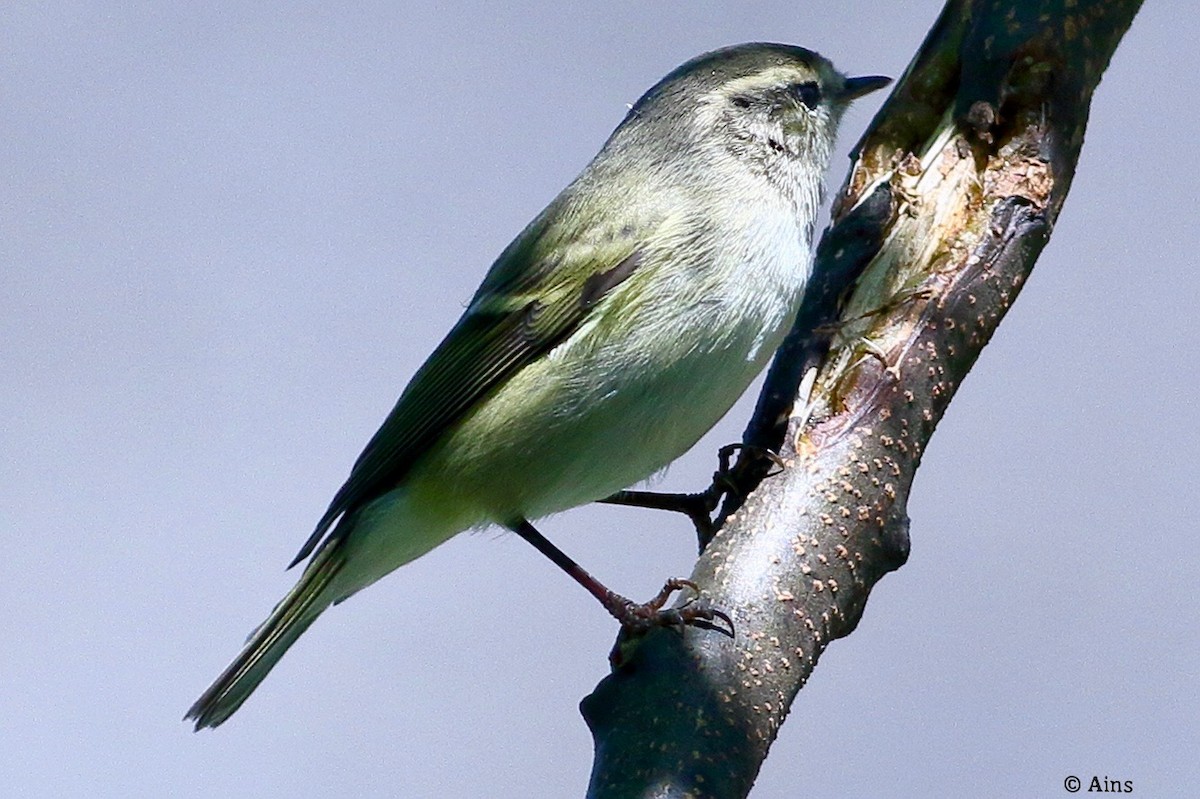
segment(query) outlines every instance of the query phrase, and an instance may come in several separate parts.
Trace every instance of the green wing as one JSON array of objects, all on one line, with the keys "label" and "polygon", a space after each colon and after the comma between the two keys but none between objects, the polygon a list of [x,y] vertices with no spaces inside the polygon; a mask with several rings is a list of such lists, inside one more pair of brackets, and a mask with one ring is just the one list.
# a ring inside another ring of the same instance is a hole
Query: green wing
[{"label": "green wing", "polygon": [[499,257],[463,316],[412,379],[388,417],[357,460],[349,477],[290,566],[309,556],[336,519],[394,488],[441,434],[484,397],[525,366],[573,334],[597,302],[636,270],[642,258],[632,226],[626,225],[616,234],[600,230],[587,230],[581,241],[548,240],[543,231],[552,206]]}]

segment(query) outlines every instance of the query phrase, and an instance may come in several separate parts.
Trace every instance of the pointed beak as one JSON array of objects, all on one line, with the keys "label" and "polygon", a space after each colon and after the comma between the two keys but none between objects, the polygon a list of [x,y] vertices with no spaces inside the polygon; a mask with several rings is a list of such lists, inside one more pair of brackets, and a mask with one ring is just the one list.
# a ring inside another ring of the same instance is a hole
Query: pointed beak
[{"label": "pointed beak", "polygon": [[838,98],[843,102],[848,102],[884,87],[892,82],[892,78],[881,76],[848,77]]}]

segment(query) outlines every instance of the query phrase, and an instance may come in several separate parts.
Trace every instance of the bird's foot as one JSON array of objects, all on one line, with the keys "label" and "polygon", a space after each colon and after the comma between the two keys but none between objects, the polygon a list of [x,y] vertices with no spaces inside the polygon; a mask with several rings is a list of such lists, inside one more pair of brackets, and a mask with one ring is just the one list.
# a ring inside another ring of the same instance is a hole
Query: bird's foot
[{"label": "bird's foot", "polygon": [[[700,595],[698,587],[690,579],[670,578],[654,598],[645,603],[639,604],[612,592],[608,593],[604,606],[621,625],[621,631],[609,655],[610,664],[614,670],[621,668],[629,662],[641,639],[646,633],[657,627],[680,629],[688,625],[715,631],[734,638],[734,626],[731,618]],[[687,588],[697,596],[679,607],[663,608],[672,593]]]},{"label": "bird's foot", "polygon": [[[688,579],[672,578],[667,580],[659,593],[647,602],[639,604],[611,591],[604,602],[605,609],[618,621],[625,632],[636,635],[643,634],[656,627],[674,627],[693,626],[716,630],[732,637],[734,633],[733,622],[727,614],[711,605],[700,593],[697,585]],[[679,607],[663,608],[671,595],[686,588],[697,595]],[[717,619],[724,623],[726,627],[714,623]]]}]

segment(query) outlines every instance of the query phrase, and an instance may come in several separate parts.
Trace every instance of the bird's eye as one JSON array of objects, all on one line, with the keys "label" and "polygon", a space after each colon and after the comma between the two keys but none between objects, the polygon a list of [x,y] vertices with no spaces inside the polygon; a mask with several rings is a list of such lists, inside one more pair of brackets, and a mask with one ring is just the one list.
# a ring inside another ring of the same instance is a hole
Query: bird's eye
[{"label": "bird's eye", "polygon": [[751,102],[747,97],[740,95],[736,95],[730,100],[735,107],[742,109],[750,108]]},{"label": "bird's eye", "polygon": [[811,110],[815,109],[821,101],[821,95],[819,85],[815,82],[809,81],[800,83],[792,84],[789,88],[790,93],[798,100]]}]

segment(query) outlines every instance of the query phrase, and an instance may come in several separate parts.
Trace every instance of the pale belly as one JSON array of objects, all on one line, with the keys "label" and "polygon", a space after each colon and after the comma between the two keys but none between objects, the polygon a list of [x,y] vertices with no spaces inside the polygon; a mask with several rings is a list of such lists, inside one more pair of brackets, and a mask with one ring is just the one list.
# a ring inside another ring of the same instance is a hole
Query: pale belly
[{"label": "pale belly", "polygon": [[583,337],[519,373],[454,431],[413,477],[416,482],[433,481],[452,490],[461,506],[474,508],[481,521],[503,523],[521,518],[534,519],[607,496],[649,477],[683,454],[726,413],[769,359],[791,319],[792,300],[785,296],[761,305],[756,314],[716,337],[713,330],[722,325],[714,310],[707,315],[701,308],[688,321],[654,326],[634,326],[628,335],[597,334],[595,343]]},{"label": "pale belly", "polygon": [[568,352],[526,368],[459,425],[412,473],[402,486],[371,503],[360,516],[347,543],[347,563],[332,594],[344,598],[465,529],[540,517],[600,499],[649,477],[691,448],[730,408],[769,359],[787,327],[781,322],[764,332],[759,326],[747,326],[716,349],[700,346],[667,353],[668,363],[643,362],[623,369],[608,369],[615,356],[644,351],[650,343],[633,334],[626,343],[635,350],[614,353],[612,340],[593,357],[575,358]]}]

